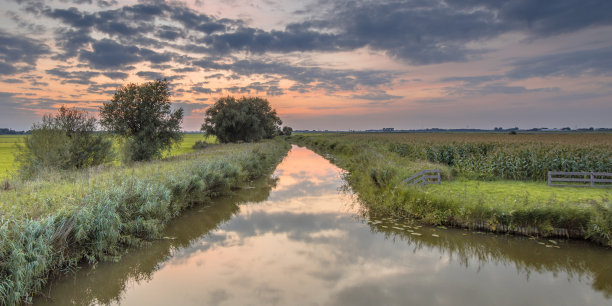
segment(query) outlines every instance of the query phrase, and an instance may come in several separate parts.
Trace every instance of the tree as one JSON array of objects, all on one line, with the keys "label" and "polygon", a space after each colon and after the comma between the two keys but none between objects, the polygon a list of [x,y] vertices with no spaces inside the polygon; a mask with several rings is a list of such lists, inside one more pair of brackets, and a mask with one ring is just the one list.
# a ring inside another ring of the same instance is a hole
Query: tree
[{"label": "tree", "polygon": [[205,121],[201,129],[207,133],[214,135],[223,143],[240,141],[251,142],[273,137],[280,134],[280,126],[282,122],[267,100],[256,97],[243,97],[238,100],[232,97],[225,97],[220,99],[206,111]]},{"label": "tree", "polygon": [[28,177],[45,168],[68,169],[81,168],[98,165],[109,161],[113,159],[112,142],[101,134],[96,132],[96,119],[92,117],[85,111],[61,106],[55,116],[49,115],[43,116],[42,122],[34,124],[30,131],[30,136],[24,138],[24,143],[19,148],[16,158],[19,164],[22,174]]},{"label": "tree", "polygon": [[160,157],[162,152],[183,138],[180,127],[183,117],[182,107],[172,112],[170,99],[169,82],[165,79],[141,84],[129,84],[117,89],[111,101],[103,104],[100,109],[101,123],[106,129],[123,137],[125,141],[123,149],[125,160],[136,161],[150,160],[155,157]]},{"label": "tree", "polygon": [[282,129],[282,134],[288,136],[290,136],[291,135],[293,130],[292,128],[288,126],[284,126]]}]

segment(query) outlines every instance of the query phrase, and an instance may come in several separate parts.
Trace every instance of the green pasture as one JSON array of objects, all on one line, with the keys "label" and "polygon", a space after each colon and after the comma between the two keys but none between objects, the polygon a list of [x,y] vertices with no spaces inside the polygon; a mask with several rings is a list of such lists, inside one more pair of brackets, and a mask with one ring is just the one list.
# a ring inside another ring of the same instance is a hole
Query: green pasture
[{"label": "green pasture", "polygon": [[[16,144],[22,142],[23,137],[28,137],[21,135],[0,135],[0,178],[10,176],[18,167],[14,160],[14,155],[17,150]],[[211,135],[195,134],[190,133],[183,135],[183,141],[179,143],[164,154],[164,157],[177,156],[195,151],[192,147],[197,140],[203,140],[209,143],[216,143],[217,141],[215,137]],[[119,157],[119,153],[116,159],[113,163],[117,165],[120,164]],[[118,141],[116,141],[114,146],[116,151],[119,149]]]},{"label": "green pasture", "polygon": [[21,135],[0,135],[0,177],[7,176],[18,168],[14,160],[14,154],[16,151],[16,143],[20,143],[25,136]]}]

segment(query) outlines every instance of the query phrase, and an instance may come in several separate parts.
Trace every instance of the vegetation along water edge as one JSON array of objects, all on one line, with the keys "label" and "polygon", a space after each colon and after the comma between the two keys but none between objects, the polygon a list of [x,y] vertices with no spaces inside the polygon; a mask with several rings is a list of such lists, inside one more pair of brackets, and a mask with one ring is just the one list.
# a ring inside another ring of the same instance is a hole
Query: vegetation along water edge
[{"label": "vegetation along water edge", "polygon": [[33,295],[38,294],[50,277],[57,273],[73,269],[81,262],[95,263],[100,260],[117,260],[126,247],[142,244],[157,238],[167,222],[187,207],[230,192],[255,178],[269,173],[270,169],[279,162],[290,148],[286,142],[277,139],[253,143],[211,145],[202,150],[154,161],[133,163],[120,166],[111,164],[71,171],[48,171],[31,180],[14,179],[0,191],[0,304],[14,304],[30,301]]},{"label": "vegetation along water edge", "polygon": [[[416,219],[433,225],[443,225],[526,235],[557,236],[589,240],[605,246],[612,246],[612,191],[608,188],[560,188],[546,186],[546,171],[591,171],[612,172],[612,134],[552,135],[525,135],[457,133],[446,134],[385,133],[326,133],[322,134],[295,134],[289,137],[291,142],[313,149],[348,171],[346,178],[349,184],[367,206],[370,214],[383,214]],[[442,185],[408,186],[404,179],[424,169],[441,169]]]}]

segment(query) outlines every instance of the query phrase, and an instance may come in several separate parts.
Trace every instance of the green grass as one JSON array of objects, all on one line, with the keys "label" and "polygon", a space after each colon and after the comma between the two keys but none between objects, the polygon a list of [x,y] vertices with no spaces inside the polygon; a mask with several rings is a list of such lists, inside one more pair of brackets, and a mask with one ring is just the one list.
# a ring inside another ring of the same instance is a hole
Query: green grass
[{"label": "green grass", "polygon": [[31,302],[32,295],[40,292],[50,275],[75,268],[78,263],[85,261],[93,263],[99,260],[117,260],[126,247],[138,245],[159,237],[166,223],[186,208],[197,203],[205,203],[218,196],[226,194],[257,177],[270,174],[274,166],[289,149],[289,145],[280,139],[257,143],[212,145],[206,149],[149,162],[135,163],[123,166],[109,165],[75,171],[56,171],[40,173],[34,180],[10,180],[10,190],[0,189],[0,305]]},{"label": "green grass", "polygon": [[[525,181],[501,179],[474,179],[481,176],[463,172],[456,166],[418,158],[419,154],[401,154],[394,150],[390,150],[408,139],[414,148],[408,151],[419,151],[419,142],[426,146],[429,142],[441,146],[463,138],[470,142],[487,140],[499,141],[500,135],[474,135],[468,134],[436,135],[343,134],[307,134],[291,136],[291,140],[323,153],[335,163],[349,172],[345,178],[373,214],[386,214],[417,219],[430,224],[440,224],[494,231],[546,236],[557,235],[587,239],[612,247],[612,189],[570,188],[550,187],[542,180],[529,180]],[[441,168],[442,185],[408,186],[402,181],[421,170]],[[602,146],[607,146],[611,135],[604,134],[587,137],[566,137],[562,135],[558,141],[570,147],[565,153],[571,158],[572,146],[589,146],[585,139],[590,139]],[[532,136],[527,145],[534,148],[549,146],[557,135],[547,135],[546,139]],[[511,137],[507,142],[514,141],[515,148],[522,143]],[[607,156],[601,163],[612,165]],[[605,171],[612,172],[611,165]]]},{"label": "green grass", "polygon": [[[17,169],[18,167],[14,160],[14,154],[17,152],[16,143],[22,143],[23,135],[0,135],[0,178],[10,177]],[[183,141],[173,147],[168,151],[164,153],[164,157],[176,156],[183,154],[190,153],[195,151],[192,147],[196,141],[201,140],[213,144],[218,142],[216,138],[212,135],[194,134],[183,134]],[[121,165],[119,153],[116,158],[112,163],[116,165]],[[119,149],[118,141],[114,141],[114,149],[117,153]]]},{"label": "green grass", "polygon": [[552,187],[548,186],[546,182],[513,181],[509,180],[497,181],[457,180],[455,181],[447,181],[440,185],[433,185],[426,187],[430,192],[440,193],[452,198],[462,198],[466,201],[474,202],[481,199],[490,203],[503,203],[508,204],[520,202],[555,203],[578,203],[601,202],[609,202],[612,198],[612,190],[608,189],[586,188],[568,188]]},{"label": "green grass", "polygon": [[4,177],[9,175],[17,169],[17,165],[14,161],[14,154],[16,151],[15,143],[21,143],[24,136],[20,135],[0,135],[0,177]]},{"label": "green grass", "polygon": [[183,141],[178,144],[178,146],[174,147],[168,152],[163,156],[175,156],[183,154],[190,153],[196,151],[192,147],[196,141],[201,140],[213,144],[218,143],[216,137],[212,135],[194,134],[183,134]]}]

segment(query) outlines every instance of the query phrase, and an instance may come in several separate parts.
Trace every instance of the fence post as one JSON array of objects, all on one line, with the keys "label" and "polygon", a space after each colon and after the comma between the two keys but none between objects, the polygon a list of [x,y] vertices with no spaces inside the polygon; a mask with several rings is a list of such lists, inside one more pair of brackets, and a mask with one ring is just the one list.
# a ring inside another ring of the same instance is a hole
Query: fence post
[{"label": "fence post", "polygon": [[551,172],[552,171],[548,171],[548,185],[551,186],[552,186],[551,177],[552,179]]},{"label": "fence post", "polygon": [[593,188],[594,184],[594,174],[592,171],[590,174],[590,184]]}]

